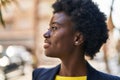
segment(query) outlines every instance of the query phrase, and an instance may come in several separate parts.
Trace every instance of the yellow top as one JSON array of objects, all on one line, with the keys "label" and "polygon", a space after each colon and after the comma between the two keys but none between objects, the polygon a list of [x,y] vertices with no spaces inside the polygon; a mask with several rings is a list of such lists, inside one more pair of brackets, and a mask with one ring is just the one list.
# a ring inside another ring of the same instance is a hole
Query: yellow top
[{"label": "yellow top", "polygon": [[55,80],[87,80],[87,76],[74,77],[68,77],[56,75]]}]

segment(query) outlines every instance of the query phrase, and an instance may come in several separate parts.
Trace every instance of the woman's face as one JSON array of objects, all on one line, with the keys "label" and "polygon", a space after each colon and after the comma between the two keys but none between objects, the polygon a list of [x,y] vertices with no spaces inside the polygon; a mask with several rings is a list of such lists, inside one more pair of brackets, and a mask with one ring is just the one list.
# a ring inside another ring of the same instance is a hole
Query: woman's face
[{"label": "woman's face", "polygon": [[73,24],[70,19],[69,16],[68,16],[63,12],[58,12],[60,13],[55,13],[52,18],[50,22],[50,26],[47,32],[45,34],[44,32],[45,43],[44,41],[45,45],[44,43],[45,52],[46,56],[53,57],[63,58],[64,57],[69,55],[73,52],[74,48],[74,34],[75,32],[72,27],[73,25]]}]

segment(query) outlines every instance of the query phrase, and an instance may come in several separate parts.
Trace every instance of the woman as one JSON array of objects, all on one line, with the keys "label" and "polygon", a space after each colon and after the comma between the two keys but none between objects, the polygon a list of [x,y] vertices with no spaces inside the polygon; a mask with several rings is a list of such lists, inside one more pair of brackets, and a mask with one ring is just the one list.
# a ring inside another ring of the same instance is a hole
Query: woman
[{"label": "woman", "polygon": [[44,49],[45,47],[45,54],[46,56],[59,58],[61,60],[61,64],[53,68],[47,69],[43,68],[34,70],[33,75],[33,80],[120,80],[120,78],[115,76],[109,75],[98,71],[91,67],[87,61],[84,59],[85,55],[90,57],[93,58],[94,58],[95,54],[99,51],[100,47],[105,43],[108,37],[108,31],[106,26],[104,14],[100,12],[97,6],[90,0],[57,0],[53,5],[54,12],[53,13],[53,17],[52,17],[50,22],[50,26],[47,32],[44,34],[45,42]]}]

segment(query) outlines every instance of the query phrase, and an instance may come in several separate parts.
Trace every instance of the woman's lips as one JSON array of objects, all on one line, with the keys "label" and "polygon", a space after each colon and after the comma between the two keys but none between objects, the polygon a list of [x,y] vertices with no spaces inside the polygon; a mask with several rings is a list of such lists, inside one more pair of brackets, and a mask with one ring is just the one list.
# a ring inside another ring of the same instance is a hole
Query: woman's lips
[{"label": "woman's lips", "polygon": [[49,47],[50,46],[50,42],[47,40],[45,40],[44,43],[44,47],[45,49]]},{"label": "woman's lips", "polygon": [[49,47],[51,45],[48,43],[44,43],[44,47],[45,49]]}]

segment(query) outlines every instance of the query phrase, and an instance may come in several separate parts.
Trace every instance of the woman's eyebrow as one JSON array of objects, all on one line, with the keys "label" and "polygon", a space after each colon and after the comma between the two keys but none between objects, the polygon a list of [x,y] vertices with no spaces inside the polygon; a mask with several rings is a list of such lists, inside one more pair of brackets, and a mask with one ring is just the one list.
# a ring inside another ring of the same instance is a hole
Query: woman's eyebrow
[{"label": "woman's eyebrow", "polygon": [[50,23],[50,25],[56,24],[59,25],[63,25],[61,23],[57,22],[54,22]]}]

